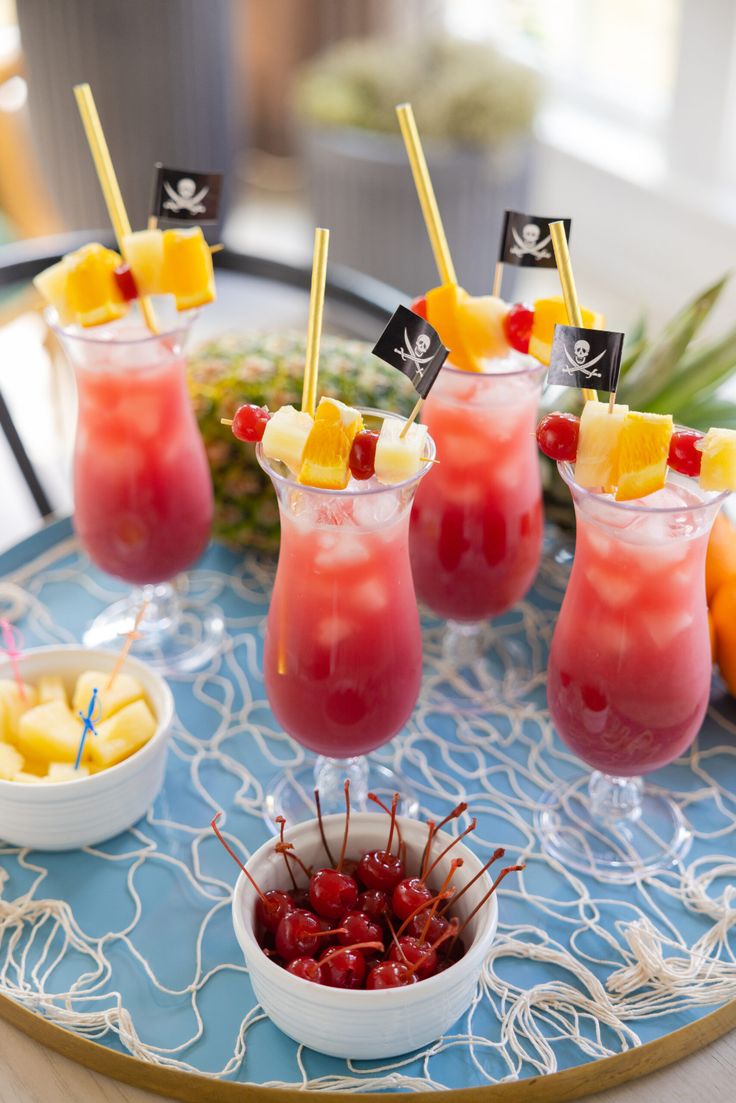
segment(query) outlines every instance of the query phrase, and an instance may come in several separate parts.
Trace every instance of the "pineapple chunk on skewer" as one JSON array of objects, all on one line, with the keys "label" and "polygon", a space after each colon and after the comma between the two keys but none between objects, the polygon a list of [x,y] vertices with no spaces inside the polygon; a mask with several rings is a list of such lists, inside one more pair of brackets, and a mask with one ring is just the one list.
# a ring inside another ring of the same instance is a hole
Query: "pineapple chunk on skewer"
[{"label": "pineapple chunk on skewer", "polygon": [[45,780],[56,783],[66,781],[75,780],[81,777],[88,777],[90,773],[89,767],[80,763],[79,767],[75,769],[74,764],[66,762],[50,762],[48,768]]},{"label": "pineapple chunk on skewer", "polygon": [[[19,750],[24,755],[43,760],[75,763],[83,728],[81,719],[73,714],[63,702],[56,700],[37,706],[22,715],[19,722],[16,742]],[[85,760],[89,755],[89,738],[85,743],[84,756]]]},{"label": "pineapple chunk on skewer", "polygon": [[428,432],[427,427],[420,424],[412,424],[405,436],[400,437],[405,423],[398,418],[386,417],[383,422],[375,451],[375,473],[379,482],[390,485],[398,484],[410,478],[418,472],[422,463],[422,455]]},{"label": "pineapple chunk on skewer", "polygon": [[582,487],[592,489],[616,485],[618,473],[618,460],[621,435],[625,419],[629,409],[627,405],[615,404],[610,414],[607,403],[588,401],[585,405],[580,421],[578,445],[575,466],[575,481]]},{"label": "pineapple chunk on skewer", "polygon": [[86,712],[94,689],[98,690],[98,715],[100,720],[104,721],[113,714],[134,701],[143,697],[143,690],[139,681],[131,675],[122,672],[117,675],[111,687],[107,689],[110,673],[97,670],[88,670],[79,675],[75,687],[72,700],[72,706],[75,712]]},{"label": "pineapple chunk on skewer", "polygon": [[262,440],[263,453],[266,458],[283,462],[297,475],[300,471],[305,446],[313,425],[313,419],[309,413],[297,411],[291,404],[276,410],[267,423]]},{"label": "pineapple chunk on skewer", "polygon": [[154,734],[157,726],[155,718],[144,701],[138,700],[127,706],[100,724],[97,729],[97,736],[88,740],[87,745],[92,763],[96,766],[104,768],[112,766],[128,757],[149,741]]},{"label": "pineapple chunk on skewer", "polygon": [[702,459],[699,484],[702,489],[709,491],[736,491],[736,430],[710,428],[701,443]]}]

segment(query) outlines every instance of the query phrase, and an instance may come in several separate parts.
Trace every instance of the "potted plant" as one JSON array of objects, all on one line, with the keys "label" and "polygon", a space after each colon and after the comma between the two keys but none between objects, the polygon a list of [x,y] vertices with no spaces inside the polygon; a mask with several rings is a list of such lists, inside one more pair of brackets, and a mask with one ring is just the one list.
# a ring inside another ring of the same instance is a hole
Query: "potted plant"
[{"label": "potted plant", "polygon": [[531,162],[531,129],[538,97],[538,84],[531,71],[485,44],[429,37],[411,40],[372,39],[340,43],[307,65],[298,77],[294,94],[309,190],[316,221],[333,229],[332,258],[416,294],[437,283],[437,275],[395,114],[396,103],[412,101],[455,265],[464,286],[479,294],[490,288],[504,207],[524,209]]}]

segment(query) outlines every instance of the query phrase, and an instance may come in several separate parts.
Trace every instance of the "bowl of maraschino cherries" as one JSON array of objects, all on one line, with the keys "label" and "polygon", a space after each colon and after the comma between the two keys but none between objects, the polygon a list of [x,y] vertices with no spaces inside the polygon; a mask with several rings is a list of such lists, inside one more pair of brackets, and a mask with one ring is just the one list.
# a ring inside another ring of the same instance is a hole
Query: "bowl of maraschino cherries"
[{"label": "bowl of maraschino cherries", "polygon": [[510,873],[524,869],[521,865],[505,866],[494,879],[488,870],[505,856],[500,846],[484,861],[462,843],[475,830],[475,820],[454,835],[441,828],[465,818],[468,806],[462,802],[439,824],[396,816],[398,794],[390,807],[371,794],[380,811],[351,814],[346,784],[346,815],[321,816],[288,829],[280,820],[281,836],[263,845],[243,864],[213,819],[213,830],[242,870],[233,894],[233,923],[257,999],[276,1026],[299,1043],[331,1056],[360,1059],[385,1058],[418,1049],[441,1037],[469,1007],[498,922],[497,886]]}]

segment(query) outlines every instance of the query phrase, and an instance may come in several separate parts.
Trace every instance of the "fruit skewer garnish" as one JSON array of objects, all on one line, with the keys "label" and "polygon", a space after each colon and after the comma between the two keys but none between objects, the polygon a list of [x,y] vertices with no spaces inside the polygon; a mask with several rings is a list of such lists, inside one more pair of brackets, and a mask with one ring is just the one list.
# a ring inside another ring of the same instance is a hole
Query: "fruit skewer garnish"
[{"label": "fruit skewer garnish", "polygon": [[[369,796],[388,816],[387,840],[351,861],[348,857],[350,826],[349,782],[345,781],[345,826],[337,862],[327,844],[318,793],[316,797],[318,829],[329,866],[313,870],[299,860],[285,837],[283,820],[275,849],[285,856],[291,888],[262,891],[217,826],[218,812],[210,823],[215,834],[256,891],[255,920],[259,944],[271,961],[306,981],[337,988],[378,990],[417,983],[448,968],[464,955],[463,931],[509,873],[525,869],[522,864],[505,867],[464,919],[448,914],[462,896],[506,852],[499,847],[476,874],[458,890],[453,883],[464,861],[451,855],[452,849],[476,828],[474,820],[433,858],[430,851],[437,831],[468,808],[463,801],[438,824],[428,824],[428,845],[421,852],[417,876],[411,876],[396,814],[399,797],[396,793],[389,809],[374,793]],[[299,888],[288,860],[294,859],[308,883]],[[433,873],[442,881],[435,891],[427,882]],[[442,876],[438,869],[449,855],[449,865]]]},{"label": "fruit skewer garnish", "polygon": [[551,459],[575,464],[575,478],[579,485],[592,489],[612,489],[618,501],[632,500],[651,494],[665,485],[667,466],[683,475],[699,479],[700,488],[709,491],[736,491],[736,430],[711,428],[705,435],[694,430],[674,428],[671,416],[630,411],[627,406],[618,405],[609,413],[608,406],[587,401],[580,419],[571,414],[556,412],[545,415],[538,424],[536,435],[540,450]]},{"label": "fruit skewer garnish", "polygon": [[77,324],[85,329],[115,321],[127,315],[131,302],[138,300],[147,327],[154,333],[158,329],[149,295],[173,295],[179,312],[210,303],[215,297],[214,274],[210,249],[199,226],[181,229],[132,231],[89,85],[75,87],[75,95],[118,245],[118,253],[94,242],[68,254],[57,263],[40,273],[34,280],[36,288],[57,313],[61,325]]}]

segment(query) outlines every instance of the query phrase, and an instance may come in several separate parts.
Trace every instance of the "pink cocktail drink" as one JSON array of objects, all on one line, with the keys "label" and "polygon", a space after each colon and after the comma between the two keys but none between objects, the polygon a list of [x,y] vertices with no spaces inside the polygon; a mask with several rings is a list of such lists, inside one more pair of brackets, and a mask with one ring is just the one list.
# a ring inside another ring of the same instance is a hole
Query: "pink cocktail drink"
[{"label": "pink cocktail drink", "polygon": [[104,341],[96,342],[92,355],[75,363],[79,406],[74,465],[75,527],[84,549],[96,565],[109,574],[137,585],[164,582],[194,563],[204,551],[209,538],[213,513],[213,496],[207,459],[187,393],[184,358],[179,343],[163,337],[129,345],[126,352]]},{"label": "pink cocktail drink", "polygon": [[623,510],[589,496],[578,505],[575,560],[553,641],[548,668],[548,699],[552,720],[569,748],[595,769],[615,776],[634,776],[662,767],[685,751],[698,732],[707,706],[712,672],[707,615],[704,565],[710,525],[698,523],[693,510],[702,505],[702,494],[682,481],[641,500],[642,511]]},{"label": "pink cocktail drink", "polygon": [[98,568],[141,589],[104,610],[88,629],[83,640],[90,646],[117,645],[121,634],[130,631],[141,608],[145,608],[134,650],[150,664],[168,670],[195,670],[218,649],[224,626],[220,612],[185,606],[169,580],[194,564],[208,544],[214,508],[212,486],[205,450],[188,396],[184,347],[192,316],[178,315],[168,326],[164,304],[157,312],[161,332],[151,333],[133,310],[120,321],[91,329],[53,325],[74,369],[79,399],[74,462],[74,525],[83,549]]},{"label": "pink cocktail drink", "polygon": [[[414,477],[397,486],[351,480],[346,490],[334,491],[299,485],[283,465],[265,459],[259,449],[259,461],[272,479],[278,496],[281,521],[281,540],[278,567],[268,615],[264,649],[264,681],[272,711],[284,730],[306,749],[322,756],[302,786],[309,794],[317,784],[325,807],[342,806],[342,779],[351,777],[353,799],[359,804],[376,784],[368,775],[368,762],[361,757],[389,742],[407,723],[419,694],[422,672],[422,641],[408,548],[410,511],[416,487],[425,476],[426,466]],[[296,819],[305,814],[282,791],[278,806]],[[391,798],[390,785],[403,789],[400,779],[389,780],[387,770],[377,786]],[[370,412],[363,411],[367,427],[372,427]],[[427,456],[435,452],[429,440]],[[337,794],[330,792],[337,781]]]},{"label": "pink cocktail drink", "polygon": [[426,477],[418,491],[412,517],[411,538],[412,565],[418,596],[436,613],[452,622],[481,627],[482,621],[507,611],[527,593],[536,574],[540,560],[543,522],[539,465],[534,429],[544,368],[528,357],[515,357],[488,363],[488,371],[479,374],[444,367],[425,404],[422,416],[436,442],[440,464]]},{"label": "pink cocktail drink", "polygon": [[640,776],[668,765],[687,750],[699,731],[708,703],[712,669],[705,589],[705,558],[711,526],[725,495],[702,491],[695,480],[669,471],[666,487],[639,500],[616,502],[610,494],[586,490],[575,484],[573,467],[563,463],[558,468],[572,491],[577,521],[574,564],[552,641],[548,667],[547,697],[553,725],[566,746],[594,770],[585,792],[579,779],[547,794],[538,822],[545,848],[563,864],[593,872],[607,879],[624,880],[664,867],[687,850],[690,835],[678,806],[663,793],[645,786]]}]

